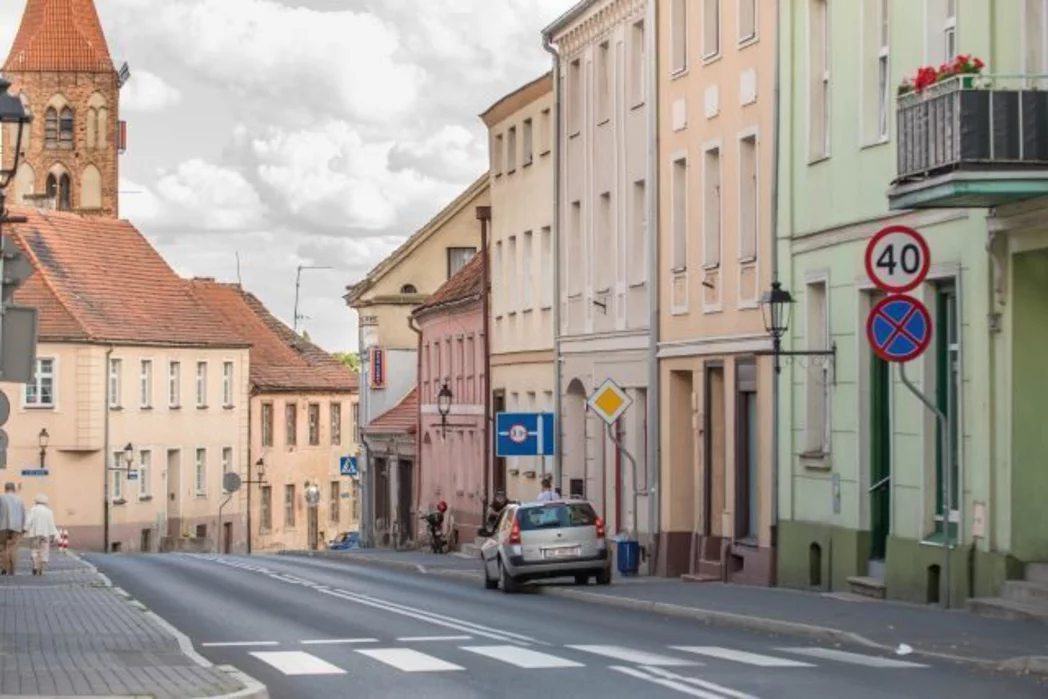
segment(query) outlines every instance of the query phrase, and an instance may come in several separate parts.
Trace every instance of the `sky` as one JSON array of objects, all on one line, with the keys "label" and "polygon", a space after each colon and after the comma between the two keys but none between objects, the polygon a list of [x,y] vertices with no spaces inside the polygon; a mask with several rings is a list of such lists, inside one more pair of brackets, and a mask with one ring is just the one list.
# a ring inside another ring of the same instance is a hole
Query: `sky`
[{"label": "sky", "polygon": [[[128,151],[121,157],[120,212],[141,230],[180,274],[241,282],[285,322],[292,325],[297,265],[332,268],[302,271],[299,326],[328,351],[356,350],[358,320],[342,299],[347,285],[354,283],[487,169],[487,136],[478,115],[497,100],[550,69],[550,56],[543,50],[540,31],[577,0],[95,0],[117,68],[126,60],[132,77],[121,93],[121,115],[128,123]],[[0,48],[6,57],[26,0],[0,2]]]}]

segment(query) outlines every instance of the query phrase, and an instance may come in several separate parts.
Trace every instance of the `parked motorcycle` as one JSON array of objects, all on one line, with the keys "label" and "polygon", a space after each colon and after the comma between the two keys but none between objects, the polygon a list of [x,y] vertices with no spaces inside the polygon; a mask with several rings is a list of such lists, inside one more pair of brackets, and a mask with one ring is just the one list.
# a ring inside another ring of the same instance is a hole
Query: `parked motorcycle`
[{"label": "parked motorcycle", "polygon": [[438,503],[436,510],[420,516],[420,519],[426,521],[428,528],[430,550],[434,553],[447,553],[449,549],[449,543],[443,531],[444,514],[447,508],[445,503],[442,501]]}]

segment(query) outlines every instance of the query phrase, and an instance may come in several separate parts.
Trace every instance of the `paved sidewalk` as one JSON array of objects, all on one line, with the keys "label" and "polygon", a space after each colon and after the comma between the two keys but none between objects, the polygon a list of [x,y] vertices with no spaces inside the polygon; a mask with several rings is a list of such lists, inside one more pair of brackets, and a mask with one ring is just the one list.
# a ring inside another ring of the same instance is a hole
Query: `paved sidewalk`
[{"label": "paved sidewalk", "polygon": [[213,666],[194,652],[187,641],[160,619],[113,587],[97,570],[76,556],[53,553],[50,567],[44,576],[32,577],[28,551],[23,549],[18,573],[13,577],[0,575],[0,699],[31,696],[92,697],[140,696],[176,699],[228,696],[242,698],[268,696],[264,687],[231,668]]},{"label": "paved sidewalk", "polygon": [[[712,583],[683,583],[676,579],[639,577],[618,577],[612,586],[583,588],[563,583],[540,583],[534,586],[541,593],[622,608],[641,610],[708,623],[844,644],[874,647],[895,652],[904,644],[917,654],[956,660],[990,669],[1028,672],[1048,676],[1048,624],[986,618],[963,611],[944,611],[936,607],[878,601],[843,593],[832,594]],[[360,564],[480,580],[480,560],[453,555],[436,555],[419,551],[399,552],[370,549],[346,552],[309,552],[305,554]]]}]

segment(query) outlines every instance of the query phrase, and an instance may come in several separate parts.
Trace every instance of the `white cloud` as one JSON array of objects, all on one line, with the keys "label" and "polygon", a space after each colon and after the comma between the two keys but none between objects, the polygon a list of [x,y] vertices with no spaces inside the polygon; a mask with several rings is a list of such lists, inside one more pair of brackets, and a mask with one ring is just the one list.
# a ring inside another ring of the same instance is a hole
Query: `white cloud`
[{"label": "white cloud", "polygon": [[178,104],[182,97],[181,91],[170,85],[154,73],[141,69],[135,69],[130,80],[121,91],[121,107],[130,111],[145,112],[158,112]]}]

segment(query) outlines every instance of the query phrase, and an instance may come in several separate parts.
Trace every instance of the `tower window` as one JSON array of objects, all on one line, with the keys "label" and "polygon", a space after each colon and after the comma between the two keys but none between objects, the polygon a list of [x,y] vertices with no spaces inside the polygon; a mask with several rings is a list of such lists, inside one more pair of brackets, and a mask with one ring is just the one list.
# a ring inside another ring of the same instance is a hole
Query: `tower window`
[{"label": "tower window", "polygon": [[68,106],[61,110],[59,128],[59,142],[62,148],[73,148],[73,143],[74,117],[72,111]]},{"label": "tower window", "polygon": [[57,109],[50,107],[46,110],[45,117],[45,143],[47,148],[53,148],[57,147],[59,126],[59,119]]},{"label": "tower window", "polygon": [[55,174],[49,174],[46,181],[46,190],[48,198],[55,198],[56,206],[59,210],[69,210],[71,207],[71,177],[64,173],[57,177]]}]

